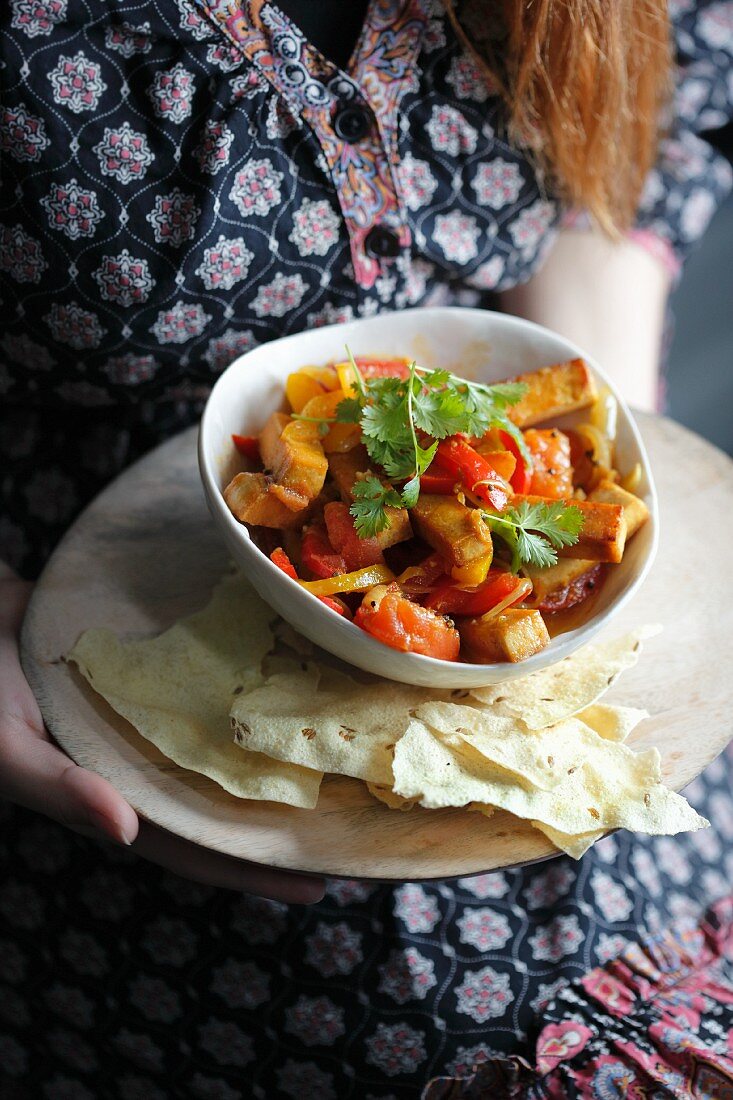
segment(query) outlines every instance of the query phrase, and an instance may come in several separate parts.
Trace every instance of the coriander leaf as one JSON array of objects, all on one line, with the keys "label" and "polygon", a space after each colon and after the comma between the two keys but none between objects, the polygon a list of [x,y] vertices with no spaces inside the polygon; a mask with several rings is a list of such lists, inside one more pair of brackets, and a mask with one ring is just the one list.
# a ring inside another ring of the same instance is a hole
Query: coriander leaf
[{"label": "coriander leaf", "polygon": [[438,440],[464,430],[466,419],[464,402],[459,394],[451,390],[425,388],[426,379],[418,379],[422,383],[413,397],[413,417],[415,426]]},{"label": "coriander leaf", "polygon": [[517,573],[522,563],[518,548],[518,537],[517,532],[513,525],[503,520],[501,516],[488,513],[484,513],[483,517],[488,524],[492,532],[500,537],[508,546],[511,552],[512,556],[510,567],[511,573]]},{"label": "coriander leaf", "polygon": [[415,451],[415,455],[417,471],[418,476],[424,473],[433,461],[438,447],[438,442],[436,441],[426,449],[416,444]]},{"label": "coriander leaf", "polygon": [[513,516],[521,527],[538,531],[556,548],[573,545],[578,541],[578,536],[584,522],[582,514],[576,506],[566,506],[561,500],[551,504],[539,503],[530,504],[524,500],[517,508],[512,510]]},{"label": "coriander leaf", "polygon": [[358,424],[361,418],[362,408],[360,400],[354,397],[346,397],[337,406],[335,411],[336,421],[340,423],[353,423]]},{"label": "coriander leaf", "polygon": [[407,404],[405,398],[397,401],[389,398],[379,404],[369,403],[364,407],[361,420],[362,435],[395,445],[410,446],[411,438],[411,432],[407,423]]},{"label": "coriander leaf", "polygon": [[519,506],[500,514],[485,512],[484,518],[492,530],[509,544],[513,555],[512,568],[515,572],[517,560],[541,568],[557,563],[557,548],[575,544],[583,524],[583,516],[579,509],[572,505],[567,507],[561,500],[550,504],[539,502],[531,504],[524,500]]},{"label": "coriander leaf", "polygon": [[411,439],[407,450],[402,446],[377,440],[372,437],[364,437],[364,443],[370,458],[377,464],[382,466],[389,477],[397,479],[408,478],[415,472],[415,463],[414,452]]},{"label": "coriander leaf", "polygon": [[577,542],[584,523],[584,516],[578,507],[571,505],[554,518],[554,526],[552,532],[547,531],[547,536],[555,546],[564,546],[573,545]]},{"label": "coriander leaf", "polygon": [[413,508],[417,503],[420,491],[420,476],[417,474],[405,484],[402,490],[401,497],[402,505],[406,508]]},{"label": "coriander leaf", "polygon": [[516,532],[517,536],[517,551],[521,560],[528,564],[534,565],[541,568],[556,564],[558,559],[556,551],[543,536],[518,528]]},{"label": "coriander leaf", "polygon": [[401,507],[400,495],[391,487],[385,486],[375,477],[369,477],[355,483],[352,489],[354,500],[349,510],[354,519],[357,533],[361,538],[374,537],[389,526],[389,518],[386,512],[387,507]]},{"label": "coriander leaf", "polygon": [[416,372],[422,379],[424,384],[432,388],[437,388],[445,386],[453,377],[450,372],[442,368],[431,369],[431,370],[417,367]]},{"label": "coriander leaf", "polygon": [[526,383],[514,382],[502,382],[485,387],[475,384],[475,388],[488,390],[492,400],[499,407],[503,408],[517,404],[525,394],[528,388]]}]

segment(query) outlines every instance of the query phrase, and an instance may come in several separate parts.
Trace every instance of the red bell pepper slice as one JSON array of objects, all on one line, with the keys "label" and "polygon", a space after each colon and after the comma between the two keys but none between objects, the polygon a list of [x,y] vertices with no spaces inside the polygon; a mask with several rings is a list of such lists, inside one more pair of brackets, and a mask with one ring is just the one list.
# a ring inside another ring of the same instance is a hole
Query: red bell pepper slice
[{"label": "red bell pepper slice", "polygon": [[457,479],[455,475],[442,469],[434,462],[433,462],[426,473],[421,476],[420,487],[421,491],[429,494],[446,495],[452,494],[457,484]]},{"label": "red bell pepper slice", "polygon": [[528,494],[532,478],[532,467],[528,465],[516,441],[510,433],[501,429],[499,433],[501,441],[506,449],[515,456],[516,460],[515,470],[510,480],[511,485],[515,493]]},{"label": "red bell pepper slice", "polygon": [[248,436],[233,434],[232,439],[237,450],[246,457],[258,463],[261,459],[258,438],[254,436]]},{"label": "red bell pepper slice", "polygon": [[[270,558],[276,566],[282,570],[286,575],[294,580],[298,581],[298,577],[297,572],[286,552],[280,546],[270,553]],[[353,619],[350,610],[344,602],[336,597],[330,596],[319,596],[318,599],[328,607],[340,615],[350,620]]]},{"label": "red bell pepper slice", "polygon": [[407,567],[397,578],[397,582],[402,590],[409,596],[419,596],[430,590],[437,580],[446,573],[447,566],[442,557],[435,552],[416,565]]},{"label": "red bell pepper slice", "polygon": [[303,564],[317,579],[327,579],[348,572],[344,557],[335,550],[329,539],[325,528],[320,525],[313,525],[304,532],[301,545],[301,553]]},{"label": "red bell pepper slice", "polygon": [[345,603],[337,597],[333,596],[322,596],[318,599],[336,613],[350,620],[353,618],[351,612]]},{"label": "red bell pepper slice", "polygon": [[356,356],[355,361],[363,377],[368,378],[395,377],[403,379],[409,378],[410,372],[410,361],[403,358],[397,358],[391,359]]},{"label": "red bell pepper slice", "polygon": [[297,581],[299,579],[295,568],[286,552],[281,547],[277,547],[270,555],[271,561],[288,576]]},{"label": "red bell pepper slice", "polygon": [[507,505],[507,494],[500,487],[498,474],[481,455],[462,438],[457,435],[440,441],[436,454],[439,465],[455,476],[459,478],[465,489],[473,493],[481,500],[497,511],[503,511]]},{"label": "red bell pepper slice", "polygon": [[514,593],[514,598],[506,606],[527,598],[533,589],[530,581],[507,572],[492,570],[483,584],[472,590],[462,589],[451,579],[446,577],[437,583],[433,590],[422,602],[424,606],[440,614],[477,616],[485,613],[504,601]]}]

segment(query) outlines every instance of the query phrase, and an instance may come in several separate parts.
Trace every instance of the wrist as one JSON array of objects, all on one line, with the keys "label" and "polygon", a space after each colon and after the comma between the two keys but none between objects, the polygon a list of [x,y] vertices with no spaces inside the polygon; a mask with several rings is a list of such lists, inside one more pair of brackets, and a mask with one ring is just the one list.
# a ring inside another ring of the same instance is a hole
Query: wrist
[{"label": "wrist", "polygon": [[17,638],[33,587],[32,583],[23,580],[8,569],[8,573],[0,573],[0,636],[9,636]]}]

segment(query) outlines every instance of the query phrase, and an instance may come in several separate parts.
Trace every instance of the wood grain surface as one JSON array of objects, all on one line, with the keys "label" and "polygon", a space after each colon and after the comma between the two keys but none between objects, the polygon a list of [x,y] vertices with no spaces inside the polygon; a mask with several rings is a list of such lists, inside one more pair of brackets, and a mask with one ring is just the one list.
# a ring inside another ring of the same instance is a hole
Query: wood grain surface
[{"label": "wood grain surface", "polygon": [[[339,876],[413,880],[466,875],[536,861],[556,853],[538,832],[502,811],[489,818],[463,810],[396,812],[374,801],[361,782],[343,777],[326,777],[316,811],[238,800],[201,775],[183,770],[162,755],[100,699],[62,658],[85,628],[105,626],[124,636],[154,635],[207,602],[211,588],[227,565],[226,553],[207,514],[196,465],[196,430],[179,434],[130,468],[90,505],[61,542],[38,583],[25,620],[22,641],[23,664],[51,733],[74,760],[108,778],[142,816],[170,831],[213,850],[279,867]],[[605,697],[609,702],[646,707],[653,715],[633,732],[630,743],[639,749],[657,745],[662,754],[664,781],[679,791],[717,756],[733,736],[733,573],[727,560],[733,540],[733,462],[721,452],[669,420],[639,416],[659,490],[661,542],[658,558],[643,588],[600,637],[611,637],[642,623],[660,622],[665,631],[647,643],[638,667],[624,674]]]}]

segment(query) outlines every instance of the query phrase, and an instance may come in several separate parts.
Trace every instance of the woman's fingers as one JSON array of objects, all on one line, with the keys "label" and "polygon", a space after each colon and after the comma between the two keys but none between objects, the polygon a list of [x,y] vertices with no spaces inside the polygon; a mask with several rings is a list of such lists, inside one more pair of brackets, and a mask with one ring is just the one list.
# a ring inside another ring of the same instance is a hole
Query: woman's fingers
[{"label": "woman's fingers", "polygon": [[120,844],[134,844],[134,852],[184,877],[220,887],[253,893],[280,901],[308,904],[319,900],[324,894],[324,880],[267,868],[208,851],[138,819],[134,810],[107,780],[74,764],[48,737],[36,702],[19,664],[16,635],[29,592],[29,588],[16,579],[0,578],[0,796],[46,815],[84,835],[101,835]]},{"label": "woman's fingers", "polygon": [[278,870],[250,863],[214,852],[183,839],[141,820],[138,837],[133,846],[133,851],[183,877],[218,887],[246,892],[288,903],[313,904],[324,896],[325,884],[323,879]]},{"label": "woman's fingers", "polygon": [[92,827],[119,844],[131,844],[137,836],[138,820],[135,812],[118,792],[103,778],[78,766],[46,738],[43,732],[26,726],[21,720],[7,724],[0,735],[0,793],[10,800],[51,817],[65,825]]}]

